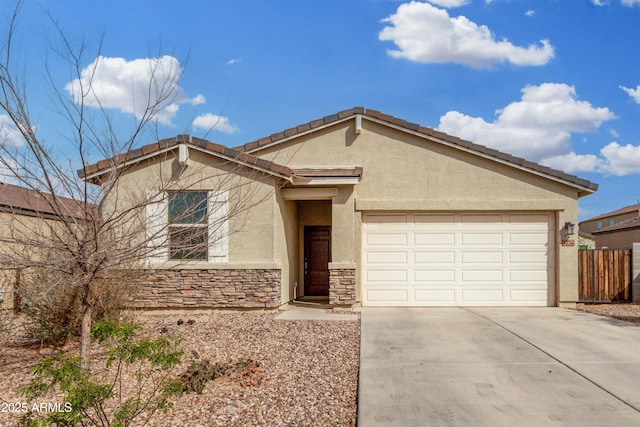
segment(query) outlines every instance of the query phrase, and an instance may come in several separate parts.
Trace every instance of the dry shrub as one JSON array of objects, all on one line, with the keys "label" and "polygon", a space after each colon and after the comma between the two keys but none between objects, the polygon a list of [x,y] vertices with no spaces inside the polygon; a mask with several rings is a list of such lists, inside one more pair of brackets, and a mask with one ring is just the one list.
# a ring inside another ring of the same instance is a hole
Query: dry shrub
[{"label": "dry shrub", "polygon": [[[82,313],[82,289],[73,281],[77,276],[60,272],[38,270],[22,271],[19,291],[22,302],[22,310],[29,320],[25,323],[25,327],[34,340],[45,343],[64,343],[67,339],[80,336]],[[92,290],[92,299],[94,303],[92,315],[94,321],[117,315],[127,302],[135,281],[124,275],[119,279],[115,277],[107,280],[95,281]]]}]

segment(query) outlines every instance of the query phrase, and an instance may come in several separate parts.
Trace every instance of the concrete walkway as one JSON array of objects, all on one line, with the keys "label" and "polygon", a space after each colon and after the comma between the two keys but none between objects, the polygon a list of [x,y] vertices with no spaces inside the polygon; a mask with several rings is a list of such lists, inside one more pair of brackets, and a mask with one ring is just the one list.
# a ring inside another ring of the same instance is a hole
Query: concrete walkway
[{"label": "concrete walkway", "polygon": [[624,322],[570,310],[550,308],[363,308],[361,314],[361,354],[358,427],[387,426],[615,426],[640,425],[640,327]]},{"label": "concrete walkway", "polygon": [[313,305],[293,304],[289,304],[281,308],[281,312],[275,318],[279,320],[325,320],[334,321],[338,320],[343,321],[357,321],[359,318],[358,313],[334,313],[322,307],[314,307]]}]

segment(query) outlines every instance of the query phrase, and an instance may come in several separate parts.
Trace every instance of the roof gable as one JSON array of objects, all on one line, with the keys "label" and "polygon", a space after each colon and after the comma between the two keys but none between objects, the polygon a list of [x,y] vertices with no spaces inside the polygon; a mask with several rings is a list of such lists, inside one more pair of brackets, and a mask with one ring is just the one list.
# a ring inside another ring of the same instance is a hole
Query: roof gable
[{"label": "roof gable", "polygon": [[445,133],[380,112],[362,107],[356,107],[309,122],[237,147],[237,150],[249,153],[255,153],[265,148],[285,143],[294,139],[349,120],[356,120],[356,132],[358,132],[359,121],[365,119],[416,135],[434,142],[440,143],[456,149],[461,150],[513,167],[577,188],[581,196],[597,191],[598,185],[587,180],[497,150],[452,136]]},{"label": "roof gable", "polygon": [[111,158],[102,160],[94,164],[89,165],[77,172],[80,178],[90,181],[99,181],[101,176],[116,168],[126,167],[169,151],[177,149],[179,145],[183,144],[191,148],[216,157],[235,162],[260,171],[283,178],[290,178],[294,172],[290,168],[236,149],[231,148],[189,135],[179,135],[173,138],[164,139],[127,152]]}]

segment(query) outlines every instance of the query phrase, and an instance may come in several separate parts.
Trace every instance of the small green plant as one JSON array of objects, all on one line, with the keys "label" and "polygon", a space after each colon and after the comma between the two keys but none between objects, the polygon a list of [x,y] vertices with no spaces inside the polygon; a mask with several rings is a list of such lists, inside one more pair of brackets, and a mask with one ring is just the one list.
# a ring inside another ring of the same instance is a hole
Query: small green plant
[{"label": "small green plant", "polygon": [[[44,359],[33,368],[33,377],[29,385],[20,391],[31,402],[44,398],[58,392],[62,394],[65,403],[61,410],[44,413],[29,411],[19,421],[19,426],[102,426],[125,427],[140,419],[144,425],[157,411],[165,411],[171,407],[171,398],[182,393],[183,383],[171,373],[180,362],[183,352],[180,348],[180,342],[174,338],[163,336],[158,338],[138,337],[137,333],[141,327],[139,323],[106,319],[96,323],[92,328],[92,337],[105,344],[106,352],[105,371],[108,375],[93,376],[89,369],[83,369],[79,355],[71,353],[63,353]],[[137,383],[134,387],[123,387],[125,372],[130,372]]]}]

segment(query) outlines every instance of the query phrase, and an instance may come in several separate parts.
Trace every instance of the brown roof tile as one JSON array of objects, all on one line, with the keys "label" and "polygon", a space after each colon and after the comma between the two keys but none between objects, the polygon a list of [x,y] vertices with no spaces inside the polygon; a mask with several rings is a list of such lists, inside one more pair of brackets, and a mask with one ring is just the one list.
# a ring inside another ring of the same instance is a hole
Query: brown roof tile
[{"label": "brown roof tile", "polygon": [[266,171],[281,175],[289,178],[292,174],[292,170],[285,166],[277,164],[271,161],[259,158],[249,153],[188,135],[179,135],[174,138],[164,139],[152,144],[146,145],[141,148],[132,150],[110,159],[101,160],[95,164],[88,165],[83,170],[79,170],[78,174],[81,178],[107,171],[114,167],[124,166],[125,162],[134,162],[147,156],[152,155],[166,149],[177,147],[181,142],[207,151],[213,155],[220,155],[228,159],[234,160],[258,167]]},{"label": "brown roof tile", "polygon": [[587,219],[580,222],[585,222],[592,221],[600,219],[627,213],[634,212],[634,211],[640,213],[640,203],[637,204],[626,206],[622,208],[606,213]]},{"label": "brown roof tile", "polygon": [[57,196],[57,200],[61,206],[59,210],[53,206],[53,197],[48,193],[40,192],[35,190],[6,183],[0,183],[0,208],[4,210],[9,210],[18,212],[28,212],[32,214],[40,214],[57,216],[59,215],[80,218],[84,216],[83,203],[70,198]]},{"label": "brown roof tile", "polygon": [[[449,144],[456,145],[474,152],[501,160],[508,163],[528,169],[535,172],[565,181],[592,191],[597,190],[598,185],[573,175],[522,159],[513,155],[495,150],[476,143],[458,138],[439,131],[387,115],[379,111],[362,107],[355,107],[349,110],[344,110],[336,114],[323,117],[322,119],[314,120],[296,127],[299,133],[325,125],[357,115],[362,115],[431,137],[439,139]],[[254,151],[265,145],[264,138],[258,140],[257,147],[254,141],[235,148],[242,151]],[[271,135],[270,141],[265,144],[278,143],[281,139],[289,138],[296,135],[286,135],[282,133]]]}]

